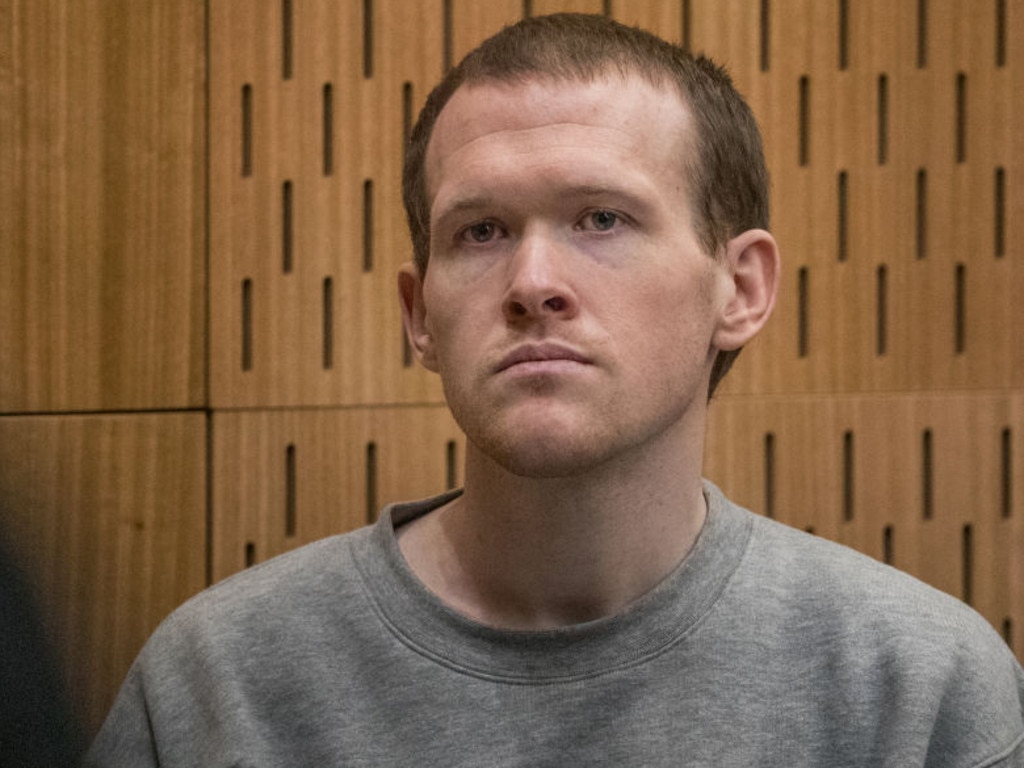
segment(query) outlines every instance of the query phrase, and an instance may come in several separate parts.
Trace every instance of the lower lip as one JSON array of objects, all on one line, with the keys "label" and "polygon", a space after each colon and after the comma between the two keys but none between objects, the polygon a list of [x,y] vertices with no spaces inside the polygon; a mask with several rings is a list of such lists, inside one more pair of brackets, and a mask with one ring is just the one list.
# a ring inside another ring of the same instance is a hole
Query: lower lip
[{"label": "lower lip", "polygon": [[544,360],[526,361],[515,364],[503,370],[502,373],[515,376],[529,376],[562,374],[580,371],[587,367],[587,364],[578,361],[566,359],[554,359],[550,360]]}]

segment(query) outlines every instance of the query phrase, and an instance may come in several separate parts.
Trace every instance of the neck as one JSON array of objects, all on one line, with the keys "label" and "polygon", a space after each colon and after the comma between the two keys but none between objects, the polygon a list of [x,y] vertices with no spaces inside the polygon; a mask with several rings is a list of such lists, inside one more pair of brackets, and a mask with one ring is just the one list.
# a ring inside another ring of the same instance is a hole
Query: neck
[{"label": "neck", "polygon": [[543,478],[514,476],[468,444],[464,495],[449,504],[403,528],[398,542],[413,571],[450,607],[482,623],[507,629],[544,629],[579,623],[618,613],[663,580],[687,555],[703,524],[706,512],[701,486],[699,448],[684,449],[696,443],[667,435],[668,445],[649,446],[641,455],[625,456],[571,477]]}]

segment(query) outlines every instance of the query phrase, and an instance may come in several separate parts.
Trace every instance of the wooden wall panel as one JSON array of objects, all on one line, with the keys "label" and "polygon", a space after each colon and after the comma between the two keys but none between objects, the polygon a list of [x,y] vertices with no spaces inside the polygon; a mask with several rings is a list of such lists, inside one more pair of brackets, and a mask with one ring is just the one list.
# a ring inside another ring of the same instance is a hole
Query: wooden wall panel
[{"label": "wooden wall panel", "polygon": [[0,412],[189,407],[204,401],[204,215],[203,2],[138,3],[127,0],[85,0],[81,2],[6,0],[0,6],[0,172]]},{"label": "wooden wall panel", "polygon": [[690,25],[685,12],[688,4],[683,2],[667,3],[660,0],[630,0],[626,2],[610,0],[604,4],[607,8],[608,15],[620,22],[653,31],[665,39],[678,44],[688,44],[691,32]]},{"label": "wooden wall panel", "polygon": [[182,601],[206,585],[206,419],[201,413],[61,416],[7,416],[0,419],[0,531],[33,581],[56,646],[64,661],[70,691],[90,731],[98,726],[136,653],[161,619]]},{"label": "wooden wall panel", "polygon": [[523,15],[535,16],[563,12],[572,12],[598,14],[607,13],[608,3],[601,0],[527,0],[523,5]]},{"label": "wooden wall panel", "polygon": [[468,52],[485,39],[506,25],[514,23],[522,18],[524,7],[523,0],[493,0],[487,3],[482,3],[471,0],[451,0],[451,18],[447,21],[450,27],[451,47],[451,55],[445,63],[450,66],[462,59]]},{"label": "wooden wall panel", "polygon": [[[777,320],[745,356],[726,388],[732,393],[835,392],[989,388],[1010,386],[1021,352],[1013,331],[1022,324],[1022,311],[1009,290],[1017,274],[1012,215],[1021,193],[1018,127],[1022,87],[1012,58],[1021,23],[1016,6],[1006,3],[1004,58],[998,59],[997,3],[969,4],[956,2],[896,3],[874,1],[861,3],[752,3],[717,7],[720,24],[745,17],[746,33],[699,40],[715,56],[747,62],[734,71],[738,84],[749,96],[764,129],[773,180],[773,227],[783,248],[785,275]],[[700,29],[715,9],[694,3],[694,29]],[[752,44],[758,62],[738,49]]]},{"label": "wooden wall panel", "polygon": [[[441,3],[398,4],[379,1],[370,4],[294,3],[286,24],[280,3],[214,4],[211,15],[211,207],[220,214],[211,220],[211,401],[214,407],[440,401],[437,383],[413,366],[402,342],[395,275],[399,265],[411,257],[400,201],[400,166],[405,132],[427,89],[442,73]],[[282,57],[287,49],[293,62],[286,75]],[[238,29],[267,31],[239,36]]]},{"label": "wooden wall panel", "polygon": [[216,413],[213,425],[213,579],[218,580],[248,566],[310,541],[372,523],[386,503],[425,497],[462,484],[463,437],[444,406],[433,407],[239,411]]}]

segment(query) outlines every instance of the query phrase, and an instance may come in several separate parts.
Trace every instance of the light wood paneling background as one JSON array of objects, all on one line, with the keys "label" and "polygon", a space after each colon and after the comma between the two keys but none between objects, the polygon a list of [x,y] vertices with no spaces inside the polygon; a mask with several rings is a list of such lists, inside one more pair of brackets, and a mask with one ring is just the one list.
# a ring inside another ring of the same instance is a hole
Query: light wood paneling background
[{"label": "light wood paneling background", "polygon": [[83,712],[97,716],[107,707],[130,662],[157,623],[180,602],[206,585],[206,417],[200,413],[107,415],[0,416],[0,514],[4,515],[1,534],[15,544],[24,568],[34,576],[56,644],[64,654],[71,696]]},{"label": "light wood paneling background", "polygon": [[125,0],[0,0],[0,377],[0,411],[24,413],[198,407],[205,403],[205,234],[204,15],[199,2],[141,3]]},{"label": "light wood paneling background", "polygon": [[409,252],[399,192],[403,140],[427,92],[451,63],[500,26],[526,15],[569,9],[609,14],[710,54],[728,67],[762,123],[773,179],[773,227],[784,253],[784,285],[776,318],[740,359],[713,406],[705,473],[742,504],[890,562],[973,604],[1024,657],[1024,318],[1021,238],[1024,225],[1024,0],[152,0],[0,0],[0,526],[35,581],[88,729],[96,728],[137,649],[165,613],[208,583],[302,543],[368,522],[382,503],[439,492],[460,482],[462,439],[445,409],[437,379],[413,366],[401,333],[394,274]]}]

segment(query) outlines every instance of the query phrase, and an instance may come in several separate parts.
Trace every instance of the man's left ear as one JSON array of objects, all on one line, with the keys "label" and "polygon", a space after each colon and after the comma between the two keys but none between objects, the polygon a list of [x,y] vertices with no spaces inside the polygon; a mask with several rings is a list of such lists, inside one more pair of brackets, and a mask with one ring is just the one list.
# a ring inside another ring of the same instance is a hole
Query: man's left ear
[{"label": "man's left ear", "polygon": [[722,277],[730,282],[713,340],[714,346],[721,350],[738,350],[757,334],[770,316],[775,303],[780,277],[780,259],[778,247],[772,235],[764,230],[754,229],[743,232],[726,243],[722,264],[727,274]]},{"label": "man's left ear", "polygon": [[398,288],[404,329],[412,351],[423,366],[429,370],[437,372],[437,364],[434,345],[429,326],[423,294],[423,277],[413,263],[409,262],[400,268],[398,274]]}]

